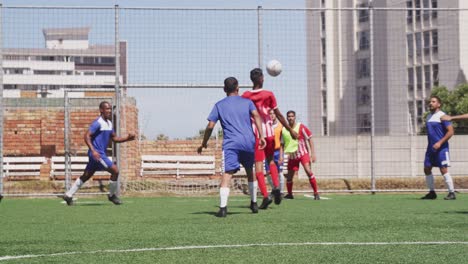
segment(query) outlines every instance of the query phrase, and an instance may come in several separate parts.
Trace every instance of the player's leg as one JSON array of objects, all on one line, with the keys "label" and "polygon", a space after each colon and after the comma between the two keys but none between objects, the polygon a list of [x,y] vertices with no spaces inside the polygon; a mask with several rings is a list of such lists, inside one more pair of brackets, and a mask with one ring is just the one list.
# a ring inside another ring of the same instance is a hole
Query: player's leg
[{"label": "player's leg", "polygon": [[456,199],[454,187],[453,180],[449,172],[448,168],[450,165],[449,153],[448,149],[444,149],[439,151],[438,156],[438,160],[440,171],[444,178],[444,181],[448,190],[448,195],[443,199],[448,200],[454,200]]},{"label": "player's leg", "polygon": [[309,156],[308,154],[301,157],[301,164],[302,164],[307,175],[309,180],[309,182],[313,190],[314,194],[314,199],[316,200],[320,200],[320,197],[318,192],[318,188],[315,176],[312,171],[311,169],[311,165]]},{"label": "player's leg", "polygon": [[227,217],[227,207],[228,199],[230,192],[230,182],[232,178],[232,175],[240,169],[239,156],[239,151],[234,149],[223,149],[224,163],[224,169],[225,171],[223,175],[221,180],[219,193],[220,197],[220,201],[219,210],[216,215],[218,217]]},{"label": "player's leg", "polygon": [[243,166],[245,168],[248,180],[248,184],[250,196],[251,200],[249,208],[251,209],[252,213],[258,213],[257,194],[258,183],[255,179],[253,171],[254,159],[254,153],[245,152],[241,152],[241,154],[239,158],[240,162]]},{"label": "player's leg", "polygon": [[99,165],[91,156],[87,165],[81,177],[78,177],[72,185],[71,187],[62,197],[68,205],[73,205],[73,195],[82,187],[84,183],[90,179],[94,174],[97,169],[98,171]]},{"label": "player's leg", "polygon": [[433,160],[433,156],[431,152],[430,151],[426,151],[424,163],[424,168],[425,178],[426,184],[429,190],[429,191],[425,196],[421,197],[421,199],[425,199],[432,200],[437,198],[437,195],[435,191],[434,178],[433,173],[432,175]]},{"label": "player's leg", "polygon": [[255,172],[258,184],[258,188],[259,188],[262,194],[263,198],[262,204],[260,205],[259,209],[267,209],[267,208],[272,201],[269,197],[266,185],[263,169],[263,163],[265,159],[265,154],[263,150],[264,149],[259,149],[259,142],[257,138],[255,145]]},{"label": "player's leg", "polygon": [[111,175],[109,182],[109,189],[108,200],[114,204],[116,205],[120,205],[123,203],[122,202],[118,196],[118,184],[119,170],[116,164],[113,163],[108,157],[104,156],[102,156],[100,161],[100,165],[101,165],[103,169],[110,173]]},{"label": "player's leg", "polygon": [[286,185],[288,194],[283,197],[286,199],[294,199],[293,192],[293,180],[295,172],[298,171],[299,167],[299,160],[297,159],[290,159],[289,158],[287,170],[288,169]]},{"label": "player's leg", "polygon": [[272,192],[274,199],[275,204],[279,205],[280,204],[282,199],[280,190],[279,189],[279,184],[278,171],[277,166],[274,160],[274,155],[275,151],[274,148],[275,144],[274,141],[274,137],[271,137],[266,139],[267,143],[265,149],[264,149],[268,165],[269,165],[271,179],[274,187],[272,191]]},{"label": "player's leg", "polygon": [[275,163],[277,166],[278,171],[279,185],[280,193],[282,194],[284,189],[285,181],[285,177],[283,173],[283,164],[279,162],[280,151],[278,150],[276,151],[275,152]]}]

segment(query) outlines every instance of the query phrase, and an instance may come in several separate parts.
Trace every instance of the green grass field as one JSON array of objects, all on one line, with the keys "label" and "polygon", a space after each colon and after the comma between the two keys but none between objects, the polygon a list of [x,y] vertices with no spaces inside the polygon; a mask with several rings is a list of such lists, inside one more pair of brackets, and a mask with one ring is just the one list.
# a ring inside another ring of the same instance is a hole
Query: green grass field
[{"label": "green grass field", "polygon": [[[124,197],[122,206],[114,206],[103,197],[80,198],[75,206],[69,208],[58,199],[4,199],[0,205],[0,263],[228,263],[446,263],[466,263],[468,259],[468,194],[459,194],[456,201],[444,201],[442,197],[434,201],[422,201],[418,199],[422,194],[376,195],[326,195],[330,200],[315,201],[298,194],[294,200],[286,200],[279,206],[272,205],[270,209],[252,215],[248,209],[249,199],[246,195],[230,197],[228,218],[220,219],[215,217],[218,201],[218,197],[186,197],[134,198]],[[452,244],[424,244],[418,242],[457,242]],[[31,255],[26,258],[11,259],[5,256],[20,256]],[[337,244],[325,244],[330,241]]]}]

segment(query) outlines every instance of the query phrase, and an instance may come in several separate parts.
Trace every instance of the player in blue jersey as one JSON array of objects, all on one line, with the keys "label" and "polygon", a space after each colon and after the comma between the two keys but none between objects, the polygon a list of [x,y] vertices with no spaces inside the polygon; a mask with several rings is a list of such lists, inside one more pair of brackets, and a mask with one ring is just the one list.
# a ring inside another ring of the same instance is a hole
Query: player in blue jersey
[{"label": "player in blue jersey", "polygon": [[223,129],[223,145],[224,167],[225,173],[223,174],[220,186],[220,208],[216,217],[227,217],[227,203],[230,190],[229,186],[232,175],[240,169],[240,163],[244,166],[248,178],[248,182],[251,199],[250,209],[254,213],[258,213],[257,196],[257,183],[254,179],[253,175],[254,155],[255,138],[252,125],[251,117],[253,117],[256,126],[259,132],[260,142],[260,148],[263,149],[266,144],[263,134],[260,116],[252,101],[239,96],[239,90],[237,78],[231,77],[224,80],[224,90],[228,96],[216,103],[208,117],[208,124],[206,128],[201,146],[196,150],[201,155],[203,148],[207,148],[207,143],[217,122],[220,121]]},{"label": "player in blue jersey", "polygon": [[442,103],[441,99],[436,96],[431,96],[429,104],[430,109],[430,113],[427,117],[426,122],[426,127],[428,139],[428,144],[425,156],[424,165],[424,172],[426,176],[426,182],[430,192],[420,199],[436,199],[437,195],[435,191],[434,182],[434,177],[432,174],[432,167],[439,167],[440,171],[443,176],[449,192],[447,196],[443,199],[448,200],[455,200],[454,186],[452,178],[447,170],[450,165],[449,150],[448,140],[454,135],[454,130],[451,122],[441,120],[441,117],[446,114],[440,110]]},{"label": "player in blue jersey", "polygon": [[111,103],[104,101],[99,104],[100,113],[100,117],[93,121],[88,130],[84,136],[84,140],[89,149],[88,153],[89,161],[82,176],[76,179],[76,180],[70,189],[63,195],[63,199],[66,201],[67,205],[73,205],[73,201],[72,197],[84,183],[92,177],[96,171],[108,171],[111,175],[109,185],[109,191],[108,200],[117,205],[123,204],[117,196],[118,180],[119,172],[118,167],[107,157],[106,150],[110,140],[114,142],[119,143],[134,140],[136,135],[128,133],[127,137],[117,137],[113,128],[111,119],[112,115]]}]

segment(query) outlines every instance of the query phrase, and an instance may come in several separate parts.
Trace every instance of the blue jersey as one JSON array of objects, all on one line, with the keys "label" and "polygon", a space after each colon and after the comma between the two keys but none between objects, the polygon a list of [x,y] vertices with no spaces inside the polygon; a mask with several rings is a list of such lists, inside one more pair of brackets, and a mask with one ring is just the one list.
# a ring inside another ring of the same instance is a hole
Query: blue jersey
[{"label": "blue jersey", "polygon": [[[426,125],[428,140],[428,145],[427,149],[429,152],[429,150],[433,151],[432,146],[444,137],[447,132],[447,127],[452,126],[451,122],[447,121],[442,121],[441,118],[445,113],[441,111],[437,111],[439,112],[429,114],[427,117],[426,121]],[[445,142],[445,143],[441,145],[440,149],[444,149],[448,150],[449,146],[448,141]]]},{"label": "blue jersey", "polygon": [[91,141],[94,148],[99,154],[101,154],[105,155],[106,153],[107,146],[109,143],[110,138],[113,133],[114,133],[112,123],[110,120],[106,120],[101,117],[100,117],[95,120],[92,123],[89,129],[89,131],[91,135]]},{"label": "blue jersey", "polygon": [[254,152],[255,139],[251,121],[251,113],[256,109],[252,101],[238,96],[228,96],[216,103],[208,117],[208,121],[216,122],[220,120],[223,131],[223,149],[232,149],[251,152]]}]

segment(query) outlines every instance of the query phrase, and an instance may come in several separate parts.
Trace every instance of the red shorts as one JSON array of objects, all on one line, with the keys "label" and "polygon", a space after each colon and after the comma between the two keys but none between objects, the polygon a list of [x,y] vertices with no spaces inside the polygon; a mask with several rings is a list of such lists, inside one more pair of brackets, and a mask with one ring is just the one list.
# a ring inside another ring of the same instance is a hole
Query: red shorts
[{"label": "red shorts", "polygon": [[310,159],[309,154],[306,154],[302,156],[301,157],[296,159],[292,159],[288,160],[288,165],[287,167],[288,171],[292,170],[293,171],[297,171],[299,170],[299,166],[300,162],[303,166],[306,164],[310,163]]},{"label": "red shorts", "polygon": [[257,137],[255,144],[255,162],[263,162],[267,156],[273,156],[275,151],[275,142],[274,137],[267,137],[269,138],[265,138],[266,142],[266,147],[263,149],[259,149],[259,140]]}]

